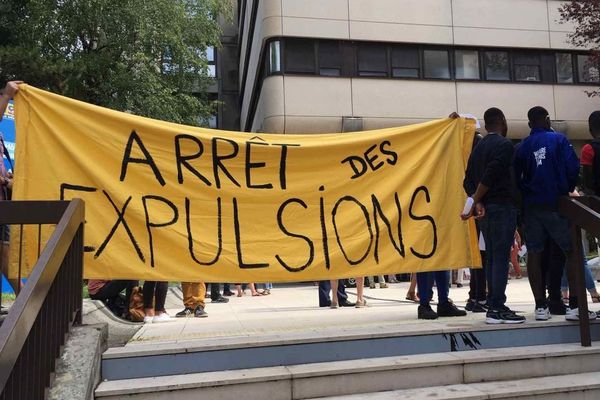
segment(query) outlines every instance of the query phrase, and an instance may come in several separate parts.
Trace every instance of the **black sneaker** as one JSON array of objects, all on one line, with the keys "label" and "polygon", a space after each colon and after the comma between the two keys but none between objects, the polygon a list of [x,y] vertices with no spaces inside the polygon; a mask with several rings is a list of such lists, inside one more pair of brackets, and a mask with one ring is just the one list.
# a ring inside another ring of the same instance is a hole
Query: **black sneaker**
[{"label": "black sneaker", "polygon": [[233,296],[234,294],[233,292],[229,291],[224,291],[223,294],[223,296]]},{"label": "black sneaker", "polygon": [[205,312],[203,307],[201,306],[197,306],[193,313],[195,318],[196,317],[199,318],[203,318],[208,317],[208,314]]},{"label": "black sneaker", "polygon": [[419,305],[418,310],[418,319],[420,319],[433,320],[438,318],[438,315],[429,305],[425,306]]},{"label": "black sneaker", "polygon": [[466,316],[467,312],[463,310],[458,309],[453,303],[447,302],[442,304],[438,304],[437,309],[437,313],[439,317],[447,317]]},{"label": "black sneaker", "polygon": [[214,303],[228,303],[229,301],[230,300],[222,296],[220,296],[216,299],[212,299],[211,302]]},{"label": "black sneaker", "polygon": [[567,307],[566,306],[562,301],[563,300],[554,301],[550,300],[552,301],[548,301],[548,307],[551,315],[565,315],[567,311]]},{"label": "black sneaker", "polygon": [[489,309],[486,314],[486,324],[517,324],[525,322],[525,317],[518,315],[507,307],[503,307],[499,310],[495,310]]},{"label": "black sneaker", "polygon": [[355,307],[356,303],[350,302],[346,300],[339,303],[340,307]]},{"label": "black sneaker", "polygon": [[188,307],[185,307],[184,310],[180,311],[174,315],[178,318],[183,318],[192,317],[194,312],[194,310]]},{"label": "black sneaker", "polygon": [[488,308],[486,303],[481,303],[475,300],[469,299],[465,307],[465,310],[468,311],[475,313],[480,313],[487,312]]}]

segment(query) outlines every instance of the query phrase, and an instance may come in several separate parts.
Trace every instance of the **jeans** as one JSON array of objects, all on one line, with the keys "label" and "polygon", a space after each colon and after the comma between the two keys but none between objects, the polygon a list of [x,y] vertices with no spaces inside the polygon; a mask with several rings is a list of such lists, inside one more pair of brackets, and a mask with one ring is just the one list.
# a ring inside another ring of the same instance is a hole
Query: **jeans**
[{"label": "jeans", "polygon": [[[329,280],[324,281],[319,281],[319,307],[328,307],[331,303],[329,293],[331,290],[331,284]],[[337,294],[338,304],[342,304],[346,301],[348,297],[345,291],[345,287],[344,280],[340,279],[338,283],[338,289]]]},{"label": "jeans", "polygon": [[421,306],[428,306],[433,296],[433,282],[435,279],[438,296],[438,304],[443,304],[448,302],[448,298],[450,277],[449,271],[435,271],[431,272],[423,272],[417,273],[417,284],[419,295],[419,302]]},{"label": "jeans", "polygon": [[485,217],[481,220],[481,228],[484,238],[486,246],[486,277],[488,288],[488,304],[492,310],[497,310],[505,305],[506,299],[505,291],[507,283],[511,248],[514,241],[514,235],[516,230],[517,216],[517,209],[511,205],[489,204],[486,207]]},{"label": "jeans", "polygon": [[[595,290],[596,286],[590,269],[584,255],[584,270],[585,282],[585,286],[588,291]],[[561,285],[561,289],[565,291],[569,289],[567,279],[566,266],[562,276]]]}]

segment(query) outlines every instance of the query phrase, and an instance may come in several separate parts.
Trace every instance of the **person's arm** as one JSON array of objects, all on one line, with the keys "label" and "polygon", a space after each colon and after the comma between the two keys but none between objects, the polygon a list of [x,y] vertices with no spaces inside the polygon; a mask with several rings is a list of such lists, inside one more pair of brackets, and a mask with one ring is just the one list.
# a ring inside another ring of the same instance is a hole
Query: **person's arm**
[{"label": "person's arm", "polygon": [[582,149],[580,162],[582,167],[583,177],[583,192],[587,195],[595,195],[595,186],[594,177],[593,166],[595,155],[594,148],[589,144],[585,144]]},{"label": "person's arm", "polygon": [[8,105],[10,100],[12,100],[14,96],[19,90],[18,85],[22,83],[22,81],[9,81],[6,85],[0,98],[0,121],[2,120],[3,116]]},{"label": "person's arm", "polygon": [[577,180],[579,175],[579,168],[580,166],[579,161],[572,146],[568,140],[565,137],[562,142],[562,148],[564,159],[566,163],[567,172],[568,188],[569,192],[572,192],[575,188],[577,184]]}]

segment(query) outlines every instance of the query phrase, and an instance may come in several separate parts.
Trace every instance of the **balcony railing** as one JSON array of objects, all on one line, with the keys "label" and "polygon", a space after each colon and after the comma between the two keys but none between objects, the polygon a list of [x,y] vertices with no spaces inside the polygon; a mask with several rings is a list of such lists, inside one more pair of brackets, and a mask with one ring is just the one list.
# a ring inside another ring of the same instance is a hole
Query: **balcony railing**
[{"label": "balcony railing", "polygon": [[[11,399],[43,399],[49,386],[52,373],[61,348],[72,325],[81,323],[84,207],[82,200],[76,199],[69,202],[63,201],[0,201],[0,224],[22,227],[18,232],[23,232],[23,225],[38,225],[38,259],[0,328],[0,400]],[[41,241],[41,225],[56,224],[55,229],[42,250]],[[21,279],[22,249],[20,246],[18,265],[19,282]]]}]

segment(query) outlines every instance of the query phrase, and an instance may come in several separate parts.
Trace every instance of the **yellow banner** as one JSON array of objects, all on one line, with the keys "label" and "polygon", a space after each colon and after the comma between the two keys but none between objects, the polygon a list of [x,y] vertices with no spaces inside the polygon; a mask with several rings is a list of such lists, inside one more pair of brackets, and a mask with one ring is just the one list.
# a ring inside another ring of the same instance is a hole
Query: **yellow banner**
[{"label": "yellow banner", "polygon": [[459,217],[465,200],[462,181],[475,130],[473,121],[444,119],[417,125],[364,132],[300,135],[230,132],[179,125],[121,113],[57,95],[23,85],[16,98],[17,147],[14,198],[31,200],[83,198],[86,206],[85,245],[92,250],[85,255],[85,278],[142,279],[165,281],[246,282],[306,281],[394,273],[451,269],[481,265],[473,222],[462,222]]}]

